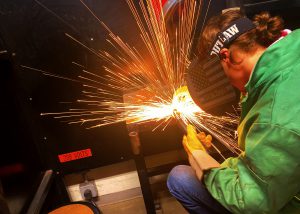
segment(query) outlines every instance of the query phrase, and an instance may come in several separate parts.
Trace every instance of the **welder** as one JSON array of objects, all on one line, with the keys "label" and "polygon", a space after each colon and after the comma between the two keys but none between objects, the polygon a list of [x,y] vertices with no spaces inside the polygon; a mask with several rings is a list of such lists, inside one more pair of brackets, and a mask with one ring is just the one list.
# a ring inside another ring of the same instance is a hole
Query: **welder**
[{"label": "welder", "polygon": [[240,104],[242,109],[238,129],[238,143],[243,152],[237,157],[228,158],[221,164],[212,158],[201,143],[205,137],[199,140],[195,128],[189,125],[187,129],[187,134],[183,140],[184,147],[188,154],[191,166],[180,165],[173,168],[169,175],[167,183],[170,192],[185,208],[190,213],[281,213],[300,213],[300,92],[300,30],[289,31],[284,29],[282,19],[276,16],[272,17],[269,13],[265,12],[254,16],[253,20],[248,19],[238,10],[230,10],[212,18],[208,21],[199,42],[199,58],[217,57],[223,69],[231,84],[240,90],[242,96]]}]

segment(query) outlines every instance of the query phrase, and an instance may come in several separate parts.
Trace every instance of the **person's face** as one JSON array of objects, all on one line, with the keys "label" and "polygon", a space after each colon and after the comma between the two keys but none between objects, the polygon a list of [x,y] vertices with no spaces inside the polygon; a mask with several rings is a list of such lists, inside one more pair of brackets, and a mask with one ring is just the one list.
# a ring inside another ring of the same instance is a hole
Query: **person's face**
[{"label": "person's face", "polygon": [[245,86],[248,81],[250,77],[251,71],[253,67],[248,61],[245,55],[237,53],[236,51],[234,55],[233,52],[230,50],[225,48],[221,50],[221,54],[223,55],[223,59],[221,60],[221,64],[225,73],[229,80],[232,85],[237,88],[243,93],[245,93]]},{"label": "person's face", "polygon": [[241,92],[245,92],[245,86],[248,81],[249,77],[245,75],[245,73],[242,67],[243,66],[232,64],[234,63],[228,62],[224,62],[222,59],[221,64],[222,66],[224,71],[230,82],[234,87],[238,88]]}]

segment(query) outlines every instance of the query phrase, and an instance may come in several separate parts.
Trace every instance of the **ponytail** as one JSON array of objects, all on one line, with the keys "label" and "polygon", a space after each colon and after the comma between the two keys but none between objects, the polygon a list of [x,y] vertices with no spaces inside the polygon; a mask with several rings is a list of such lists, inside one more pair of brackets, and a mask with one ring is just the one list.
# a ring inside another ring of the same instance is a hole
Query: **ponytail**
[{"label": "ponytail", "polygon": [[268,12],[263,12],[259,14],[255,16],[254,15],[253,22],[256,26],[256,42],[261,45],[265,47],[267,47],[277,40],[281,35],[281,31],[282,31],[284,27],[283,21],[280,17],[276,16],[272,18]]}]

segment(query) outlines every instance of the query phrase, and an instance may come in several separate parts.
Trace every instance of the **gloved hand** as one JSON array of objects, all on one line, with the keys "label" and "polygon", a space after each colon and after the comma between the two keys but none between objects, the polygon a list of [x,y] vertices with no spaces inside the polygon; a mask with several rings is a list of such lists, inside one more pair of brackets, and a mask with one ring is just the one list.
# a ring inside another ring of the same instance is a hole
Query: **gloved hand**
[{"label": "gloved hand", "polygon": [[207,149],[211,147],[211,143],[212,139],[211,135],[207,135],[203,132],[199,132],[201,133],[197,134],[195,127],[189,124],[187,127],[187,135],[184,135],[183,140],[183,145],[187,153],[191,153],[195,150],[202,150],[206,152]]}]

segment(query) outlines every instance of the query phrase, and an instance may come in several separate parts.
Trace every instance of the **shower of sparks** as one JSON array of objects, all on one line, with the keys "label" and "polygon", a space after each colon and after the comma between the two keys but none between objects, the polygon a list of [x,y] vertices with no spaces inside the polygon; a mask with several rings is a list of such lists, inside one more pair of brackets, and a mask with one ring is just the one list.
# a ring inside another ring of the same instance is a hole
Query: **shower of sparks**
[{"label": "shower of sparks", "polygon": [[[233,136],[233,130],[229,127],[237,123],[237,118],[231,117],[215,117],[204,112],[192,101],[185,85],[184,77],[191,53],[192,43],[202,1],[187,0],[180,6],[179,23],[175,34],[175,38],[171,44],[162,7],[161,1],[149,0],[144,1],[140,0],[138,8],[131,0],[126,0],[140,31],[140,36],[146,48],[145,50],[138,50],[125,42],[111,31],[95,14],[84,1],[80,0],[83,5],[108,32],[109,38],[107,42],[114,48],[116,53],[109,53],[105,51],[97,51],[86,45],[78,39],[66,33],[66,36],[100,58],[105,60],[107,64],[104,68],[108,74],[104,75],[85,70],[83,66],[75,62],[72,63],[82,68],[82,74],[75,79],[59,76],[40,70],[43,74],[70,80],[81,83],[84,88],[82,92],[84,98],[76,101],[79,106],[86,106],[83,108],[69,109],[65,112],[45,113],[41,115],[51,115],[69,123],[87,124],[89,128],[93,128],[126,121],[127,124],[140,124],[150,122],[157,122],[153,129],[160,127],[165,128],[173,118],[186,124],[192,124],[199,129],[212,133],[227,142],[225,146],[235,153],[240,153]],[[151,58],[152,64],[140,53],[147,51]],[[142,93],[126,93],[133,89],[142,91]],[[38,69],[22,66],[28,69]]]}]

